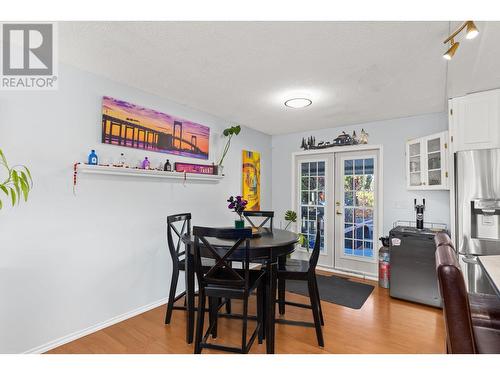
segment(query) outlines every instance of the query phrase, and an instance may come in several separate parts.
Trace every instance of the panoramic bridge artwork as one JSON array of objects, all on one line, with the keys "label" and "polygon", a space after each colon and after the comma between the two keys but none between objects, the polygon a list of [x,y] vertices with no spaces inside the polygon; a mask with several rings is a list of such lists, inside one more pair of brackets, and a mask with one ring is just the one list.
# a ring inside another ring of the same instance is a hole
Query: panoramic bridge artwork
[{"label": "panoramic bridge artwork", "polygon": [[102,104],[102,143],[172,154],[203,159],[208,159],[209,151],[209,142],[210,128],[199,124],[124,101],[104,96]]}]

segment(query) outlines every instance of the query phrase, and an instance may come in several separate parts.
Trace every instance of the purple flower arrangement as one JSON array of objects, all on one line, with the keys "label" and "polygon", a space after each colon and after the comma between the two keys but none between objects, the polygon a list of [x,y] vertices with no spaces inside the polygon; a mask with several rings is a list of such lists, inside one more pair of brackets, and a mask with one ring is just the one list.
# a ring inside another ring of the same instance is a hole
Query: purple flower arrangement
[{"label": "purple flower arrangement", "polygon": [[236,213],[240,218],[240,220],[244,220],[242,218],[243,211],[244,211],[246,207],[248,202],[245,200],[240,196],[235,196],[237,197],[230,196],[227,202],[229,202],[228,208]]},{"label": "purple flower arrangement", "polygon": [[246,206],[248,202],[245,200],[240,196],[235,196],[237,197],[230,196],[230,198],[226,201],[229,202],[228,209],[232,210],[238,214],[240,216],[241,216],[246,207]]}]

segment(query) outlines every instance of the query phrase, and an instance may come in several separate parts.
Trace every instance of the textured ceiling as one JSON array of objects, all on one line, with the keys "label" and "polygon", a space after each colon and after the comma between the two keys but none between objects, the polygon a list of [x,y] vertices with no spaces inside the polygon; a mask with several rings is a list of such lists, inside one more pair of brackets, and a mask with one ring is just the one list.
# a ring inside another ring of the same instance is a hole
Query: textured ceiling
[{"label": "textured ceiling", "polygon": [[[64,62],[239,124],[245,125],[269,134],[279,134],[443,111],[446,107],[446,86],[447,64],[441,56],[444,51],[442,41],[448,35],[449,22],[63,22],[59,24],[60,59]],[[313,100],[313,106],[300,110],[283,107],[284,100],[294,96],[307,96]],[[455,86],[457,92],[468,88]],[[465,55],[465,48],[456,57]],[[459,76],[463,66],[456,68]],[[469,62],[463,64],[467,70]]]}]

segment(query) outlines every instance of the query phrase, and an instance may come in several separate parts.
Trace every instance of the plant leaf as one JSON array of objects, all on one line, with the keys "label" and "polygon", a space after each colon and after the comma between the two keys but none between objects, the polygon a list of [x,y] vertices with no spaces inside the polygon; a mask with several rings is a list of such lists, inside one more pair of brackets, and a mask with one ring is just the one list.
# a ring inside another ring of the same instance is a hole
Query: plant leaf
[{"label": "plant leaf", "polygon": [[13,188],[8,188],[10,189],[10,193],[11,197],[12,206],[14,206],[16,202],[16,194]]},{"label": "plant leaf", "polygon": [[8,196],[9,194],[8,190],[4,185],[0,185],[0,189]]},{"label": "plant leaf", "polygon": [[7,161],[4,154],[0,148],[0,158],[5,166],[7,167]]},{"label": "plant leaf", "polygon": [[13,182],[14,187],[16,191],[18,197],[20,197],[21,193],[20,189],[19,176],[16,170],[12,170],[11,174]]},{"label": "plant leaf", "polygon": [[230,133],[230,128],[226,128],[228,129],[224,129],[223,134],[223,135],[227,137]]},{"label": "plant leaf", "polygon": [[27,175],[28,175],[30,184],[31,186],[33,183],[32,177],[29,169],[25,166],[23,166],[24,170],[25,170]]},{"label": "plant leaf", "polygon": [[29,192],[29,188],[27,182],[23,179],[21,179],[20,182],[21,189],[24,197],[25,202],[27,201]]},{"label": "plant leaf", "polygon": [[237,135],[239,134],[241,130],[241,126],[239,125],[238,125],[234,127],[234,134]]}]

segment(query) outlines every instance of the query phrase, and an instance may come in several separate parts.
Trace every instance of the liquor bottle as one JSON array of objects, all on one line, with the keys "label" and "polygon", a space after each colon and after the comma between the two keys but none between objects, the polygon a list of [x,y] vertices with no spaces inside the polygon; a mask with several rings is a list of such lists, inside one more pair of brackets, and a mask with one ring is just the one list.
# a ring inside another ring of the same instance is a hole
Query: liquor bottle
[{"label": "liquor bottle", "polygon": [[142,163],[142,169],[150,169],[150,160],[149,162],[148,157],[145,157],[145,158]]},{"label": "liquor bottle", "polygon": [[168,159],[167,160],[164,166],[164,171],[166,171],[171,172],[172,170],[171,164]]},{"label": "liquor bottle", "polygon": [[88,164],[91,165],[97,165],[98,163],[98,157],[96,153],[95,154],[95,150],[91,150],[91,152],[88,157]]}]

